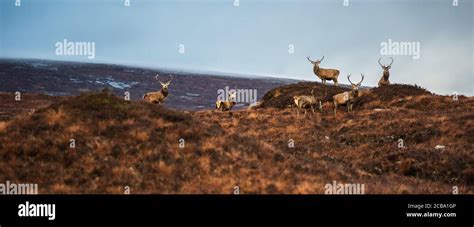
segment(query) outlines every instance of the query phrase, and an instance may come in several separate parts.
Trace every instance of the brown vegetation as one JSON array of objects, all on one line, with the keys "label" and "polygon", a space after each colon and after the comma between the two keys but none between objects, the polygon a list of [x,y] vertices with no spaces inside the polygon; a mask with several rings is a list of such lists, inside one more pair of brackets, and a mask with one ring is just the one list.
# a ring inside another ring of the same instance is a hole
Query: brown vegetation
[{"label": "brown vegetation", "polygon": [[[342,183],[364,183],[367,193],[452,193],[452,186],[459,186],[459,193],[474,193],[473,179],[474,151],[474,98],[460,96],[457,102],[450,97],[433,95],[418,87],[406,85],[391,85],[373,89],[354,106],[354,112],[341,111],[337,118],[328,110],[299,116],[291,108],[292,96],[310,94],[312,88],[316,97],[329,103],[331,96],[350,89],[305,82],[273,89],[264,96],[261,109],[228,112],[200,111],[191,113],[173,110],[141,101],[125,101],[107,92],[85,94],[59,101],[30,115],[23,115],[0,124],[0,182],[9,181],[39,183],[39,193],[123,193],[125,186],[129,186],[132,193],[233,193],[233,186],[239,186],[242,193],[324,193],[324,185],[336,181]],[[69,147],[71,137],[75,139],[76,148]],[[398,139],[403,139],[404,148],[398,148]],[[287,146],[291,138],[294,142],[294,148]],[[180,139],[184,139],[184,148],[180,148]],[[435,149],[436,145],[444,145],[443,149]]]},{"label": "brown vegetation", "polygon": [[347,91],[350,91],[351,89],[343,87],[333,86],[327,86],[320,83],[308,82],[299,82],[301,83],[292,84],[275,88],[267,92],[263,97],[261,101],[261,105],[258,107],[265,108],[269,108],[269,107],[281,109],[283,108],[287,108],[293,105],[294,103],[293,97],[301,95],[311,95],[311,91],[313,90],[314,96],[317,100],[324,102],[332,101],[332,97],[337,94]]}]

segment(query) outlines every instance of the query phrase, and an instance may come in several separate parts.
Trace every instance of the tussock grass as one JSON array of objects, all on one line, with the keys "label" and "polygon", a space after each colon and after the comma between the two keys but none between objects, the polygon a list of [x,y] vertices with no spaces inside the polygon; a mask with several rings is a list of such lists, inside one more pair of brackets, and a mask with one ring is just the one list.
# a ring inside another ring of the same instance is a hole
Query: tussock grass
[{"label": "tussock grass", "polygon": [[[324,193],[324,185],[336,181],[340,183],[362,183],[366,185],[366,193],[452,193],[452,185],[457,185],[461,193],[474,193],[473,183],[474,149],[474,98],[461,97],[456,103],[446,97],[433,95],[416,86],[396,85],[375,89],[350,113],[341,110],[336,119],[325,104],[325,111],[297,116],[295,110],[287,107],[291,94],[302,94],[318,87],[317,83],[302,83],[272,90],[264,98],[262,108],[220,113],[205,111],[186,113],[139,101],[126,101],[107,92],[86,93],[79,96],[62,99],[29,115],[23,115],[0,124],[0,181],[39,183],[39,193],[123,193],[125,186],[129,186],[132,193],[233,193],[234,186],[239,186],[242,193]],[[329,85],[326,94],[347,90]],[[398,149],[398,139],[403,139],[406,148]],[[438,143],[447,147],[440,150],[433,149]],[[76,147],[70,148],[70,138],[75,139]],[[183,149],[179,147],[179,139],[186,141]],[[288,147],[289,138],[294,141],[294,148]],[[315,90],[318,95],[327,95]],[[373,110],[384,107],[384,111]]]}]

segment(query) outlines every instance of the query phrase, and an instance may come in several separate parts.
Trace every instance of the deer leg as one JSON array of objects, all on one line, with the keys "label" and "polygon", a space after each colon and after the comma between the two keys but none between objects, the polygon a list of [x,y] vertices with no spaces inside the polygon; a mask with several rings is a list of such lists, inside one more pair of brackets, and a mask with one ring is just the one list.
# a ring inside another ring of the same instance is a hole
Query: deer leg
[{"label": "deer leg", "polygon": [[334,115],[336,118],[337,114],[337,104],[338,103],[334,102]]},{"label": "deer leg", "polygon": [[335,84],[335,86],[338,86],[338,81],[336,77],[334,80],[333,78],[333,80]]}]

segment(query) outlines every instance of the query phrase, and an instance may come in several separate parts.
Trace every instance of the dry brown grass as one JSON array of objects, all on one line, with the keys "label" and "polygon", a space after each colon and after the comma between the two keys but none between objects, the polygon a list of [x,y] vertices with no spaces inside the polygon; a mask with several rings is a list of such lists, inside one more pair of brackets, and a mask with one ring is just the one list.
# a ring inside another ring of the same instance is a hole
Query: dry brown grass
[{"label": "dry brown grass", "polygon": [[7,127],[8,126],[8,122],[0,121],[0,132],[4,131]]},{"label": "dry brown grass", "polygon": [[47,124],[51,126],[53,125],[60,124],[64,123],[66,116],[66,114],[62,108],[58,108],[60,109],[48,109],[45,114],[45,120]]},{"label": "dry brown grass", "polygon": [[[296,115],[295,109],[270,107],[248,110],[219,113],[208,111],[185,113],[142,102],[127,102],[108,93],[93,93],[69,98],[44,109],[40,109],[30,116],[24,115],[0,124],[0,182],[7,180],[38,183],[40,193],[123,193],[125,185],[131,187],[131,193],[233,193],[234,186],[239,186],[242,194],[261,193],[324,193],[324,185],[336,181],[342,183],[364,183],[367,193],[451,193],[452,186],[458,186],[461,193],[473,193],[474,137],[474,99],[462,98],[455,103],[447,97],[430,95],[425,92],[397,85],[386,91],[379,89],[355,108],[353,114],[341,110],[336,119],[329,111]],[[382,96],[385,92],[393,95],[394,100],[376,100],[375,95]],[[285,106],[286,88],[275,91]],[[69,148],[69,138],[76,139],[76,149]],[[398,139],[403,139],[406,147],[402,150],[397,147]],[[295,148],[288,148],[288,139],[294,139]],[[185,139],[185,148],[179,148],[179,138]],[[435,145],[445,145],[446,149],[434,150]],[[407,93],[406,97],[396,93],[396,89]],[[382,111],[372,110],[382,106],[388,110]],[[385,106],[388,101],[392,106]]]}]

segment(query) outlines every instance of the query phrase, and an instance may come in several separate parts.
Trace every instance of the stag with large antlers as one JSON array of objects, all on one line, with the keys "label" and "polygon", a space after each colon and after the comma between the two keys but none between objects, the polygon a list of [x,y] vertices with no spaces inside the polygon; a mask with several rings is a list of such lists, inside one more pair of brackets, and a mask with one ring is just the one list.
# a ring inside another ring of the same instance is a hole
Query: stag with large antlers
[{"label": "stag with large antlers", "polygon": [[158,73],[155,77],[159,82],[161,84],[162,88],[160,91],[156,92],[150,92],[146,93],[143,97],[144,100],[148,102],[160,104],[164,103],[164,102],[168,95],[168,87],[172,81],[174,77],[170,76],[172,78],[167,82],[163,82],[159,80],[158,79],[159,74]]},{"label": "stag with large antlers", "polygon": [[389,77],[390,75],[389,71],[391,68],[392,63],[393,65],[393,58],[391,58],[391,63],[388,65],[384,65],[381,63],[381,59],[383,58],[379,58],[378,62],[381,67],[382,67],[383,71],[383,75],[381,79],[379,80],[378,85],[379,87],[383,86],[390,85]]},{"label": "stag with large antlers", "polygon": [[333,96],[334,106],[334,114],[336,118],[338,104],[339,105],[347,105],[348,112],[351,112],[353,108],[353,104],[355,100],[359,97],[360,97],[359,89],[364,79],[364,76],[361,72],[361,77],[362,77],[361,81],[357,83],[353,83],[350,79],[351,74],[350,73],[347,77],[350,83],[351,83],[352,89],[351,91],[344,92]]},{"label": "stag with large antlers", "polygon": [[313,64],[313,71],[317,77],[321,79],[323,84],[326,84],[326,80],[332,80],[336,86],[338,86],[338,82],[339,70],[335,69],[324,69],[319,67],[320,63],[323,61],[324,57],[324,55],[320,60],[312,61],[309,56],[307,58],[310,63]]}]

